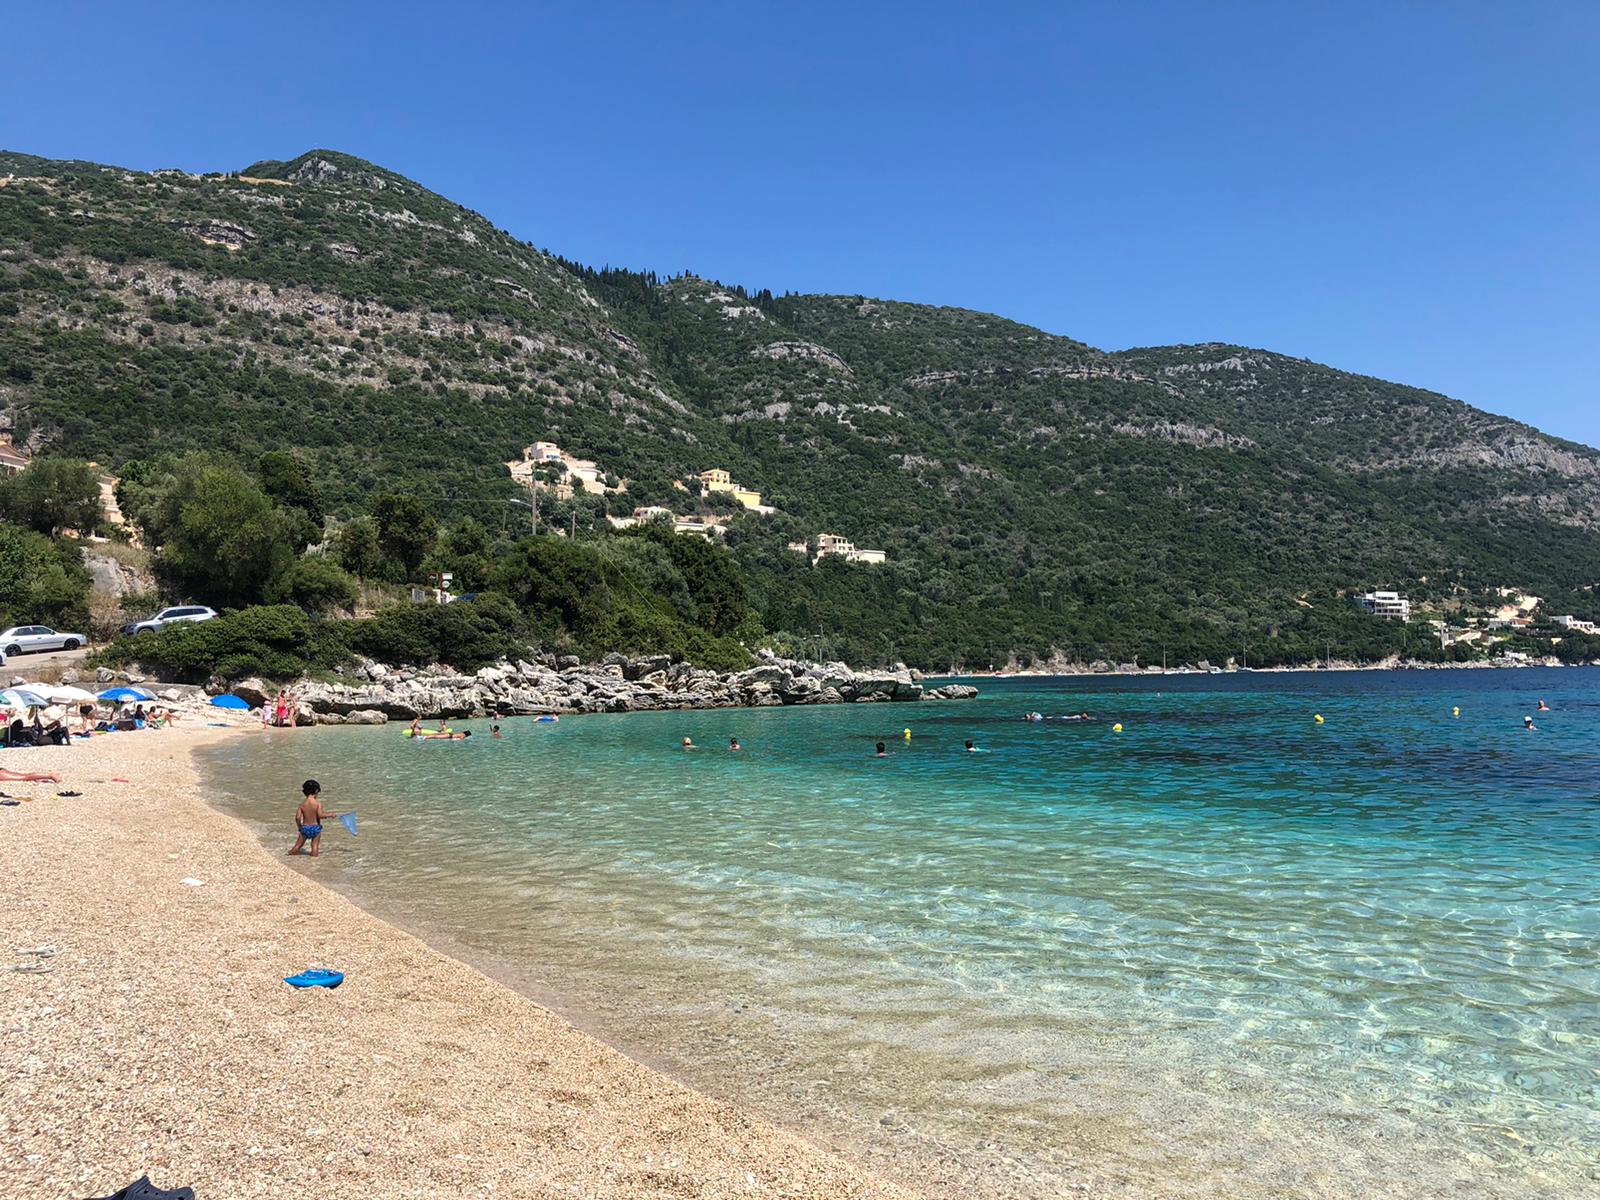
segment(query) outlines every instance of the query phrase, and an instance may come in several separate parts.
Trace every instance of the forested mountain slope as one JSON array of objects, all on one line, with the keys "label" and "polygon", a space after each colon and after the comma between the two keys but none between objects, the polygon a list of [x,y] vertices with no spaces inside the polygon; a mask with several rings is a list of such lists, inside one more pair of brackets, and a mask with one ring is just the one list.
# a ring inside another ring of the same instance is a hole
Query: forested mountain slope
[{"label": "forested mountain slope", "polygon": [[[275,447],[302,452],[338,513],[358,513],[374,490],[411,491],[450,511],[503,514],[514,487],[500,463],[547,436],[630,482],[613,512],[652,502],[689,503],[670,481],[716,465],[765,493],[779,515],[737,519],[729,535],[768,631],[789,631],[813,650],[974,666],[1053,648],[1120,657],[1222,658],[1247,646],[1256,661],[1387,650],[1426,638],[1357,615],[1340,590],[1394,585],[1426,597],[1514,584],[1585,605],[1600,574],[1600,454],[1440,396],[1261,351],[1215,344],[1108,353],[991,315],[848,296],[789,296],[564,263],[415,183],[350,156],[317,150],[289,162],[259,162],[232,177],[142,173],[0,153],[0,293],[0,419],[25,444],[116,466],[180,448],[220,448],[248,461]],[[784,544],[827,529],[889,552],[890,566],[811,565]],[[602,535],[603,500],[578,500],[569,524]]]}]

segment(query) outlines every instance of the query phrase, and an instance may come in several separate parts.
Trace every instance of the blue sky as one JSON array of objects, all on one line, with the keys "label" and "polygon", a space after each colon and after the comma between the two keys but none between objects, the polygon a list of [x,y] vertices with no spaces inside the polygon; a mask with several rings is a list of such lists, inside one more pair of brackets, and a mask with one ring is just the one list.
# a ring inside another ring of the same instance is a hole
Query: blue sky
[{"label": "blue sky", "polygon": [[1429,388],[1596,445],[1600,438],[1600,4],[1478,3],[762,4],[79,4],[10,5],[0,95],[0,147],[149,168],[228,169],[321,146],[348,151],[412,176],[529,240],[583,261],[696,273],[774,290],[851,292],[989,310],[1107,348],[1214,340],[1261,346]]}]

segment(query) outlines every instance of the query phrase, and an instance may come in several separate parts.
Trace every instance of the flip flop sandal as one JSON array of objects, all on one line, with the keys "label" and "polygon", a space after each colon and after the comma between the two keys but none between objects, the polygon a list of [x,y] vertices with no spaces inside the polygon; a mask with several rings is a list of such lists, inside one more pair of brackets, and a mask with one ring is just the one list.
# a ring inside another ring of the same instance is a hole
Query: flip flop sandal
[{"label": "flip flop sandal", "polygon": [[57,796],[63,798],[71,798],[80,797],[84,794],[79,791],[74,791],[70,790],[68,791],[57,792]]},{"label": "flip flop sandal", "polygon": [[9,965],[3,969],[14,973],[31,974],[38,974],[51,973],[54,969],[52,965],[40,962],[40,963]]},{"label": "flip flop sandal", "polygon": [[59,953],[58,948],[53,945],[48,944],[37,947],[31,948],[17,948],[13,951],[18,955],[31,956],[39,958],[46,958],[53,957]]},{"label": "flip flop sandal", "polygon": [[20,806],[21,801],[13,799],[6,798],[4,799],[0,799],[0,806],[13,807]]}]

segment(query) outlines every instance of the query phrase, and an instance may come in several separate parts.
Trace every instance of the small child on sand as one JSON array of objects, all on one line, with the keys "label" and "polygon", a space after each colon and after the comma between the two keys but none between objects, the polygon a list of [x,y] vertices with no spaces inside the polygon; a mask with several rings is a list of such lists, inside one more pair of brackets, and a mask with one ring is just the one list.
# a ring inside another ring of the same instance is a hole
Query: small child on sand
[{"label": "small child on sand", "polygon": [[309,842],[311,857],[319,856],[322,822],[337,819],[338,814],[329,812],[324,809],[320,800],[320,785],[315,779],[305,781],[302,790],[305,797],[295,812],[295,820],[299,838],[289,854],[294,855],[301,853],[304,846]]}]

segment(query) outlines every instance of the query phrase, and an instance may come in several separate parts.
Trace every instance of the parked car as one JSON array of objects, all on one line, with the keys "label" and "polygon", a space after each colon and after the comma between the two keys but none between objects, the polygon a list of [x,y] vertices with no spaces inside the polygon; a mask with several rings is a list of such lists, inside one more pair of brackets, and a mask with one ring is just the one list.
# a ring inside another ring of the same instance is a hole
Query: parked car
[{"label": "parked car", "polygon": [[183,605],[165,608],[150,618],[124,626],[122,632],[130,636],[159,631],[173,624],[196,623],[213,619],[219,615],[214,609],[205,606],[193,605]]},{"label": "parked car", "polygon": [[[0,633],[0,652],[7,656],[59,650],[73,650],[87,643],[88,639],[84,634],[59,632],[43,625],[26,625],[9,628]],[[0,666],[5,660],[0,657]]]}]

